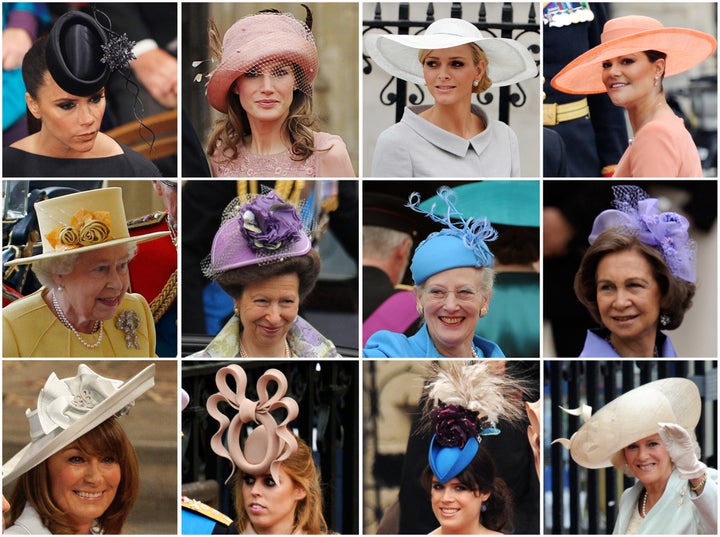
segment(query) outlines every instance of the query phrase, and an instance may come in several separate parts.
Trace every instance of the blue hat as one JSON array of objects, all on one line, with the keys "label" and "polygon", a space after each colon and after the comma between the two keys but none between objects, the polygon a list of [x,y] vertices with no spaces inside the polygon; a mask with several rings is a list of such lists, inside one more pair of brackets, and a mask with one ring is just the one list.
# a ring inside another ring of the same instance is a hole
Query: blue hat
[{"label": "blue hat", "polygon": [[[540,227],[540,186],[537,180],[516,180],[495,180],[475,181],[457,186],[453,189],[457,197],[455,208],[466,217],[475,217],[482,216],[488,219],[492,224],[533,227]],[[439,201],[438,196],[434,196],[420,204],[421,209],[428,210]]]},{"label": "blue hat", "polygon": [[458,446],[448,447],[444,447],[436,442],[436,435],[433,435],[430,445],[428,456],[430,468],[437,479],[444,484],[458,475],[470,464],[479,449],[479,441],[475,438],[470,438],[462,448]]},{"label": "blue hat", "polygon": [[417,193],[412,193],[407,206],[416,211],[423,213],[434,221],[444,224],[447,228],[429,235],[416,249],[410,268],[416,285],[420,285],[429,277],[445,270],[461,267],[491,267],[493,263],[493,255],[484,242],[497,239],[497,233],[485,218],[465,218],[456,207],[456,194],[447,186],[439,188],[437,196],[447,205],[445,213],[442,217],[436,203],[431,205],[429,212],[419,207],[420,199]]}]

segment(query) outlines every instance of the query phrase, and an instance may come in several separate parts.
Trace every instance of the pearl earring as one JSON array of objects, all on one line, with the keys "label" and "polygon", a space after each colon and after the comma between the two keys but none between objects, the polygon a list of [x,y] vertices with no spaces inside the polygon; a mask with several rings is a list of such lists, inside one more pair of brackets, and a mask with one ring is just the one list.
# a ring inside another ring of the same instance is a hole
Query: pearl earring
[{"label": "pearl earring", "polygon": [[656,76],[655,75],[654,82],[654,86],[657,86],[658,78],[660,77]]},{"label": "pearl earring", "polygon": [[477,88],[479,86],[479,82],[478,80],[474,80],[472,84],[474,88]]},{"label": "pearl earring", "polygon": [[480,312],[480,316],[482,317],[486,316],[488,312],[488,308],[486,307],[482,307]]}]

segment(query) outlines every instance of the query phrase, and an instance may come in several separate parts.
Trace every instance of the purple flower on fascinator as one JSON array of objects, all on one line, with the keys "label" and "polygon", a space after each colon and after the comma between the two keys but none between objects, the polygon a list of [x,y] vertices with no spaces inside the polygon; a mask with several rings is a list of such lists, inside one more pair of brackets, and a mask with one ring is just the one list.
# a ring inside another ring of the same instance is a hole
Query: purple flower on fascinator
[{"label": "purple flower on fascinator", "polygon": [[299,232],[303,226],[298,213],[294,206],[285,202],[273,191],[266,195],[256,197],[241,209],[242,218],[239,223],[243,235],[249,247],[256,253],[269,250],[273,251],[299,240]]},{"label": "purple flower on fascinator", "polygon": [[431,417],[435,422],[435,435],[436,441],[440,446],[447,447],[458,447],[462,449],[469,439],[477,437],[478,432],[477,427],[477,412],[470,411],[462,407],[454,405],[433,408],[431,412]]},{"label": "purple flower on fascinator", "polygon": [[614,197],[613,206],[617,208],[604,211],[595,219],[589,241],[591,245],[601,233],[611,228],[625,229],[636,234],[639,240],[660,250],[672,274],[689,282],[694,282],[696,278],[695,269],[695,242],[688,236],[689,222],[684,216],[674,212],[661,212],[658,206],[658,199],[650,198],[644,190],[634,185],[612,186]]}]

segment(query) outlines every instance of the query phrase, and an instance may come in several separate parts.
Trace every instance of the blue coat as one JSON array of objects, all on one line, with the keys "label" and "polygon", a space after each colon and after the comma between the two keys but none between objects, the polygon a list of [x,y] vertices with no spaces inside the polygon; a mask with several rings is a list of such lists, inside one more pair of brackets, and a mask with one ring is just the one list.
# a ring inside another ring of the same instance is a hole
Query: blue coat
[{"label": "blue coat", "polygon": [[[675,468],[671,474],[663,494],[657,504],[649,511],[640,528],[639,534],[667,534],[680,535],[717,534],[717,487],[718,471],[708,467],[705,488],[699,496],[690,491],[688,480],[682,479]],[[624,491],[620,501],[619,511],[613,532],[615,534],[624,534],[633,511],[637,507],[639,498],[644,486],[638,481],[634,486]]]},{"label": "blue coat", "polygon": [[[405,335],[384,330],[375,333],[369,338],[363,351],[363,357],[375,358],[390,357],[404,358],[409,357],[432,358],[444,356],[439,353],[431,339],[427,330],[427,325],[423,325],[417,333],[409,337]],[[499,346],[490,340],[474,336],[473,341],[478,357],[505,357]]]}]

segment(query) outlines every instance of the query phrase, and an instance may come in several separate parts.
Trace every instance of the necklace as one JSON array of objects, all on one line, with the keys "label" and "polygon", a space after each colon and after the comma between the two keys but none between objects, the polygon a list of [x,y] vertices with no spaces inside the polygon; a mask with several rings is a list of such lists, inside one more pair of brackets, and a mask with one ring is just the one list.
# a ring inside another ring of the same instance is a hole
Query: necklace
[{"label": "necklace", "polygon": [[476,350],[474,345],[472,343],[471,345],[471,349],[472,357],[478,358],[479,357]]},{"label": "necklace", "polygon": [[97,342],[91,344],[84,340],[74,326],[70,322],[61,308],[53,290],[52,295],[52,300],[55,311],[59,319],[64,326],[72,331],[72,332],[81,343],[88,349],[95,349],[101,344],[103,335],[102,329],[103,325],[103,320],[96,321],[93,327],[92,333],[99,331]]},{"label": "necklace", "polygon": [[645,518],[647,515],[646,507],[648,494],[647,489],[644,489],[644,491],[640,507],[641,511],[640,513],[642,518]]},{"label": "necklace", "polygon": [[[248,358],[250,357],[247,353],[242,344],[241,340],[239,338],[238,343],[238,356],[242,358]],[[284,340],[285,353],[284,357],[292,357],[287,339]]]}]

